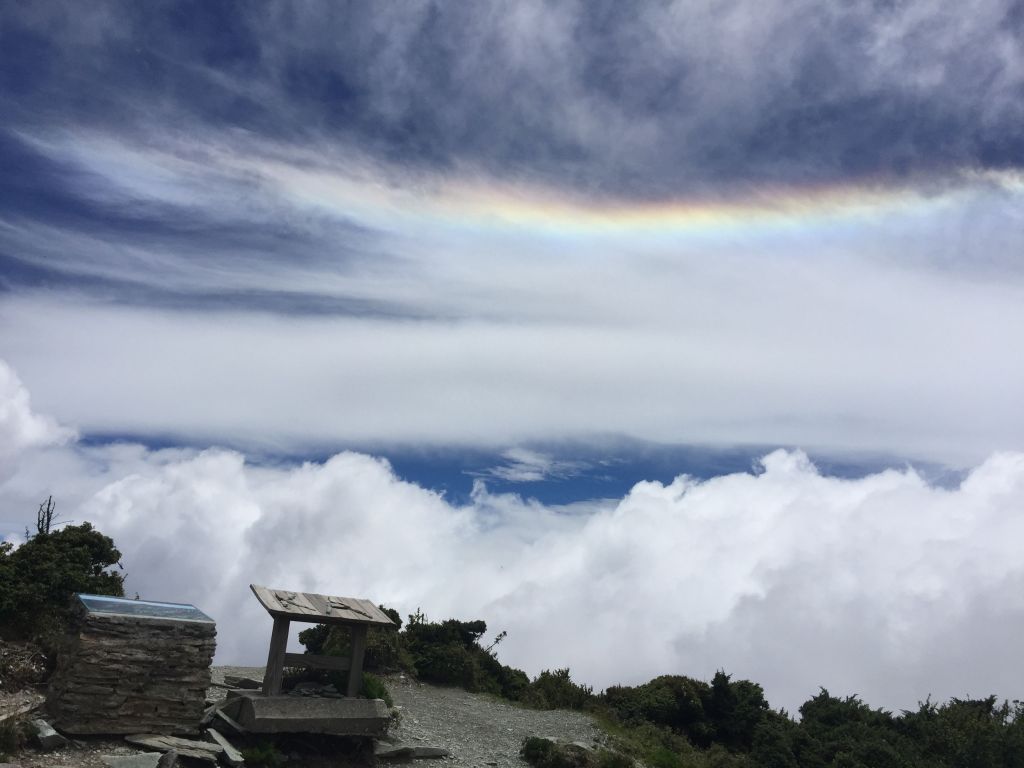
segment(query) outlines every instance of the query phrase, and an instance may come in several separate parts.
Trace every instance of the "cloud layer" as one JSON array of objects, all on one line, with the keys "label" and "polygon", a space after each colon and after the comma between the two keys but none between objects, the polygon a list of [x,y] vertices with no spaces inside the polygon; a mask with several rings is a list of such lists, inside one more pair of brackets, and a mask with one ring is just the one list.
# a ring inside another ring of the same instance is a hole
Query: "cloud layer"
[{"label": "cloud layer", "polygon": [[1024,677],[1015,661],[1024,621],[1024,571],[1017,545],[1024,533],[1024,453],[995,454],[974,468],[957,489],[932,488],[910,468],[847,480],[821,475],[800,451],[773,451],[753,471],[698,481],[680,475],[673,483],[639,482],[623,499],[550,507],[512,495],[492,495],[481,482],[466,505],[453,505],[436,493],[398,478],[385,460],[346,451],[322,463],[260,467],[233,450],[152,451],[136,446],[49,445],[18,446],[19,470],[0,482],[0,504],[27,514],[38,495],[53,492],[66,519],[89,520],[114,538],[124,553],[128,590],[148,598],[193,601],[218,620],[220,662],[261,663],[270,622],[247,592],[248,583],[367,596],[408,613],[421,606],[431,617],[484,617],[493,631],[508,630],[501,658],[535,674],[545,667],[570,666],[579,678],[598,687],[671,673],[708,677],[718,668],[762,682],[773,704],[793,709],[823,685],[835,693],[860,693],[874,706],[911,707],[926,696],[1020,695]]},{"label": "cloud layer", "polygon": [[513,173],[602,194],[652,196],[711,191],[754,181],[802,183],[875,176],[896,178],[964,167],[1020,167],[1024,74],[1020,5],[1012,0],[983,0],[967,10],[943,12],[924,0],[896,3],[735,2],[725,6],[676,2],[627,9],[613,2],[548,4],[527,0],[513,4],[485,2],[466,6],[424,2],[392,8],[366,3],[282,2],[270,6],[157,3],[141,9],[131,2],[96,3],[86,20],[61,3],[6,9],[0,48],[7,110],[17,121],[127,126],[142,132],[181,122],[308,143],[326,139],[411,168]]},{"label": "cloud layer", "polygon": [[298,453],[371,444],[452,444],[490,447],[609,435],[676,444],[797,445],[811,451],[875,451],[968,466],[998,450],[1024,450],[1024,365],[1014,352],[1024,332],[1024,195],[1021,134],[1024,70],[1019,2],[984,0],[962,14],[936,11],[931,3],[734,3],[722,8],[672,2],[623,12],[616,4],[523,2],[458,6],[425,2],[399,8],[312,2],[242,5],[95,3],[87,19],[71,5],[11,6],[0,15],[0,289],[0,355],[13,363],[45,411],[94,435],[130,434],[191,444],[269,445]]}]

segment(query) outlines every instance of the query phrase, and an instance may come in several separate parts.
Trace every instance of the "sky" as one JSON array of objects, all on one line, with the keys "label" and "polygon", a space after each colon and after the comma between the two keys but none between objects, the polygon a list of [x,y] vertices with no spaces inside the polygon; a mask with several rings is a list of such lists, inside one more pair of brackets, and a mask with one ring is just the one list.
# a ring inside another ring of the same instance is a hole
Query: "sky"
[{"label": "sky", "polygon": [[249,583],[364,597],[434,618],[479,618],[507,633],[499,657],[532,673],[564,666],[596,689],[670,673],[709,679],[718,669],[762,683],[771,704],[793,711],[821,687],[896,710],[955,695],[1021,697],[1024,681],[1014,640],[1024,634],[1024,355],[1024,3],[989,0],[944,9],[924,0],[605,3],[61,2],[0,7],[0,538],[20,543],[39,503],[52,493],[64,522],[92,521],[120,546],[130,595],[194,603],[218,620],[219,663],[261,663],[270,625],[247,589]]}]

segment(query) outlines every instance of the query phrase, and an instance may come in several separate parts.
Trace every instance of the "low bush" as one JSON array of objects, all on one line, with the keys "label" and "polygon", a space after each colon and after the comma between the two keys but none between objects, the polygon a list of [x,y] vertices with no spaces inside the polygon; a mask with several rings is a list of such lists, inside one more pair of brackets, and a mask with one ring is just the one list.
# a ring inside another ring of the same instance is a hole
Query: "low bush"
[{"label": "low bush", "polygon": [[242,756],[246,765],[258,768],[282,768],[288,760],[271,741],[264,741],[258,744],[240,750]]},{"label": "low bush", "polygon": [[573,682],[568,668],[552,670],[544,670],[520,695],[523,702],[530,706],[541,709],[583,709],[595,701],[592,688]]},{"label": "low bush", "polygon": [[0,723],[0,762],[5,762],[22,749],[28,738],[27,726],[22,720],[15,718]]},{"label": "low bush", "polygon": [[535,768],[633,768],[633,761],[628,757],[612,750],[604,749],[593,751],[576,744],[565,744],[539,737],[528,737],[523,742],[520,753],[524,760]]},{"label": "low bush", "polygon": [[520,753],[524,760],[535,768],[596,768],[592,753],[588,750],[577,745],[569,744],[560,744],[544,738],[536,737],[527,737],[521,746]]},{"label": "low bush", "polygon": [[362,689],[360,695],[369,699],[381,699],[389,708],[395,706],[390,692],[383,680],[377,676],[371,673],[363,673]]}]

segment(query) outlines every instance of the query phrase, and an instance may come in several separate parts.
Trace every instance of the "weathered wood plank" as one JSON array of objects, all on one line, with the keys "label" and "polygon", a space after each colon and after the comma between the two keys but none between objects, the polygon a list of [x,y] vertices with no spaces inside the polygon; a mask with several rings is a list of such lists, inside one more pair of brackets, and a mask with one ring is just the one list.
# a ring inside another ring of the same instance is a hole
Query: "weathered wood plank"
[{"label": "weathered wood plank", "polygon": [[282,616],[293,620],[334,624],[361,624],[396,629],[395,625],[383,611],[369,600],[274,589],[252,584],[249,586],[260,603],[274,617]]},{"label": "weathered wood plank", "polygon": [[223,750],[221,757],[222,762],[233,768],[237,768],[244,764],[244,760],[240,752],[221,734],[215,729],[211,728],[206,731],[206,736],[214,743],[220,746]]},{"label": "weathered wood plank", "polygon": [[246,729],[226,712],[222,710],[218,710],[215,714],[215,719],[226,725],[231,731],[237,735],[246,735]]},{"label": "weathered wood plank", "polygon": [[266,670],[264,677],[262,690],[265,695],[272,696],[279,694],[281,689],[284,662],[288,638],[290,621],[286,618],[275,617],[273,627]]},{"label": "weathered wood plank", "polygon": [[357,696],[362,686],[362,670],[367,634],[367,628],[364,624],[351,627],[351,646],[350,669],[346,696],[353,697]]},{"label": "weathered wood plank", "polygon": [[319,669],[323,669],[339,671],[344,671],[350,669],[351,665],[351,660],[343,657],[308,654],[286,653],[284,661],[286,667],[297,666],[304,666]]},{"label": "weathered wood plank", "polygon": [[258,585],[250,584],[250,588],[253,592],[261,604],[268,612],[275,613],[283,612],[283,608],[277,600],[272,591],[267,588]]},{"label": "weathered wood plank", "polygon": [[274,596],[278,602],[287,613],[292,614],[315,616],[321,612],[313,605],[305,594],[300,592],[293,592],[285,590],[274,590]]},{"label": "weathered wood plank", "polygon": [[203,715],[200,720],[200,725],[201,727],[209,725],[213,720],[219,710],[227,704],[226,700],[211,705],[205,709]]}]

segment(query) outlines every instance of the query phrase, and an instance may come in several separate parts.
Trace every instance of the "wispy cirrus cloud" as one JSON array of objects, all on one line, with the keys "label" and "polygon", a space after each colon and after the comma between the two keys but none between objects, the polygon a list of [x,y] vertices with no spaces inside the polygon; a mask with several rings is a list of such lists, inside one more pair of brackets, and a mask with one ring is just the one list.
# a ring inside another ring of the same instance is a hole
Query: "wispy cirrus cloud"
[{"label": "wispy cirrus cloud", "polygon": [[502,452],[504,463],[471,474],[484,478],[489,477],[514,483],[531,482],[538,482],[551,479],[567,479],[591,467],[585,462],[573,460],[560,460],[547,453],[517,446]]}]

